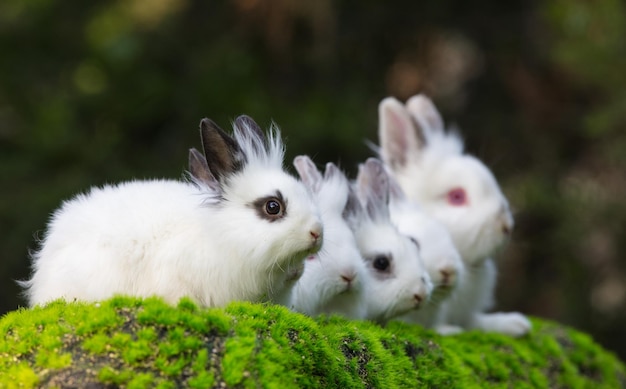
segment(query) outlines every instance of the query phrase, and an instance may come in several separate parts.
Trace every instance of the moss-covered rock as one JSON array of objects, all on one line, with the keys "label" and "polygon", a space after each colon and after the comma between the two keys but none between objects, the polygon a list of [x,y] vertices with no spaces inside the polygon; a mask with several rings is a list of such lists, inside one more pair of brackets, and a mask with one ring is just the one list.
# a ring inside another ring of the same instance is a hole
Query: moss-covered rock
[{"label": "moss-covered rock", "polygon": [[190,387],[349,388],[396,388],[416,387],[455,388],[518,387],[570,388],[626,388],[626,369],[618,359],[594,343],[589,336],[557,324],[535,319],[533,332],[528,337],[513,339],[502,335],[471,332],[445,337],[415,326],[392,322],[385,329],[368,322],[349,321],[336,317],[312,319],[277,306],[245,303],[234,303],[224,309],[201,309],[184,299],[175,308],[157,299],[136,299],[119,297],[99,304],[69,303],[55,302],[43,308],[25,309],[7,314],[0,322],[0,387],[118,387]]}]

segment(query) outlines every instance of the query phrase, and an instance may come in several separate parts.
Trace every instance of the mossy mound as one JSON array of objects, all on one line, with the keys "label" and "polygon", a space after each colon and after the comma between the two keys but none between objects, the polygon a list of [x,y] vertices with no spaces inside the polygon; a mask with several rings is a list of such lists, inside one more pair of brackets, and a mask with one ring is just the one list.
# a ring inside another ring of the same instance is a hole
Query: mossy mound
[{"label": "mossy mound", "polygon": [[42,308],[24,309],[7,314],[0,322],[0,329],[4,335],[0,342],[0,387],[76,387],[105,388],[121,386],[131,388],[153,387],[174,388],[182,387],[303,388],[403,388],[412,387],[467,388],[507,387],[526,388],[607,388],[626,387],[626,369],[619,360],[593,342],[589,336],[553,323],[533,319],[534,331],[527,337],[515,340],[504,335],[469,332],[455,336],[443,337],[415,326],[393,323],[384,328],[368,322],[349,321],[336,317],[309,318],[278,306],[244,303],[234,303],[224,309],[201,309],[186,299],[175,308],[157,299],[137,299],[118,297],[99,304],[69,303],[56,302]]}]

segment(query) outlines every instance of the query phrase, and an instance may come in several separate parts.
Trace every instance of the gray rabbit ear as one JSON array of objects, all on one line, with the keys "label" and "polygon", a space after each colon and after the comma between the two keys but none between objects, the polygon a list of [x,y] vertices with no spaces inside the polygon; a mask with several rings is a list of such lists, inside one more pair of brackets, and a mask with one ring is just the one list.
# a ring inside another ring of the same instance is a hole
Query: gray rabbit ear
[{"label": "gray rabbit ear", "polygon": [[407,201],[407,197],[397,180],[392,176],[388,174],[389,186],[389,190],[390,200],[404,202],[402,201]]},{"label": "gray rabbit ear", "polygon": [[189,174],[191,175],[192,179],[198,182],[206,184],[209,187],[214,190],[219,190],[220,188],[219,183],[215,177],[214,177],[209,168],[205,156],[201,152],[194,148],[189,149]]},{"label": "gray rabbit ear", "polygon": [[417,129],[412,118],[403,104],[393,97],[388,97],[381,101],[378,108],[379,114],[379,128],[378,132],[380,147],[380,156],[392,169],[397,170],[407,165],[410,160],[419,154],[421,150],[425,147],[426,141],[423,133]]},{"label": "gray rabbit ear", "polygon": [[234,122],[234,126],[238,128],[243,131],[247,131],[252,132],[260,139],[265,139],[265,135],[263,131],[259,125],[249,116],[244,114],[237,117]]},{"label": "gray rabbit ear", "polygon": [[359,176],[357,180],[359,184],[359,189],[362,193],[368,215],[374,220],[389,220],[389,178],[381,161],[375,158],[369,158],[359,171]]},{"label": "gray rabbit ear", "polygon": [[250,145],[254,148],[254,152],[260,155],[266,153],[267,145],[266,137],[264,132],[261,128],[250,116],[246,115],[240,115],[234,120],[233,125],[234,129],[242,134],[247,138],[251,139]]},{"label": "gray rabbit ear", "polygon": [[342,214],[343,219],[347,221],[354,226],[359,223],[362,217],[364,210],[358,195],[357,191],[353,185],[349,185],[348,198]]},{"label": "gray rabbit ear", "polygon": [[439,112],[430,98],[423,94],[419,94],[410,98],[406,103],[406,107],[417,123],[417,124],[426,135],[430,133],[440,133],[444,132],[444,122]]},{"label": "gray rabbit ear", "polygon": [[316,193],[320,190],[323,178],[321,174],[318,170],[311,158],[305,155],[300,155],[295,157],[293,163],[294,166],[304,184],[312,191]]},{"label": "gray rabbit ear", "polygon": [[201,139],[208,168],[214,177],[221,182],[225,177],[230,175],[241,169],[245,162],[245,157],[236,141],[222,130],[218,125],[208,118],[203,118],[200,124]]}]

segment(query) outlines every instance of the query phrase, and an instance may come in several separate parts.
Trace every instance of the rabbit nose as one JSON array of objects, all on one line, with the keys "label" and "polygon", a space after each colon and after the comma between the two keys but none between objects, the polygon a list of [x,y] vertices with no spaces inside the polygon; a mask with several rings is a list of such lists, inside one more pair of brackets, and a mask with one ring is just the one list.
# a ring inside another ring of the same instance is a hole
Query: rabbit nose
[{"label": "rabbit nose", "polygon": [[502,225],[502,230],[503,234],[508,236],[512,234],[513,229],[513,225],[511,222],[505,221]]},{"label": "rabbit nose", "polygon": [[451,277],[453,272],[449,269],[441,269],[440,272],[443,278],[442,280],[442,284],[445,285],[449,284],[450,278]]},{"label": "rabbit nose", "polygon": [[355,275],[351,274],[350,275],[342,274],[341,276],[342,280],[343,280],[348,284],[349,284],[355,279]]},{"label": "rabbit nose", "polygon": [[418,307],[424,299],[424,297],[423,295],[419,293],[415,293],[413,296],[413,297],[415,301],[415,306]]},{"label": "rabbit nose", "polygon": [[514,225],[514,221],[509,209],[507,205],[506,204],[501,208],[500,213],[500,219],[502,223],[501,228],[503,234],[507,235],[507,236],[511,234],[513,230]]},{"label": "rabbit nose", "polygon": [[313,240],[313,246],[321,246],[323,237],[323,228],[321,223],[315,223],[311,229],[310,229],[309,233]]},{"label": "rabbit nose", "polygon": [[315,241],[322,240],[322,236],[323,232],[322,223],[317,222],[313,226],[309,231],[309,233],[313,239]]}]

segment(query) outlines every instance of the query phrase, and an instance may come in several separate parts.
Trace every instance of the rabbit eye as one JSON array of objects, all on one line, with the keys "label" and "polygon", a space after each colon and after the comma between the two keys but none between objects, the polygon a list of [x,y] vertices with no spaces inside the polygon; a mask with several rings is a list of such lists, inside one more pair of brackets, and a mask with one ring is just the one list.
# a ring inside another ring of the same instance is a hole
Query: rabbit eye
[{"label": "rabbit eye", "polygon": [[462,188],[454,188],[448,192],[447,197],[448,203],[454,206],[462,206],[467,204],[467,196],[465,190]]},{"label": "rabbit eye", "polygon": [[281,212],[282,208],[280,204],[277,200],[272,199],[272,200],[267,201],[265,205],[265,210],[268,215],[277,215]]},{"label": "rabbit eye", "polygon": [[384,271],[388,270],[390,263],[389,259],[387,256],[383,255],[379,255],[374,259],[373,263],[373,267],[378,270],[380,271]]},{"label": "rabbit eye", "polygon": [[270,196],[258,199],[250,205],[256,210],[257,214],[260,218],[265,219],[271,222],[281,219],[285,216],[286,212],[286,203],[283,199],[281,193],[277,191],[276,196]]}]

